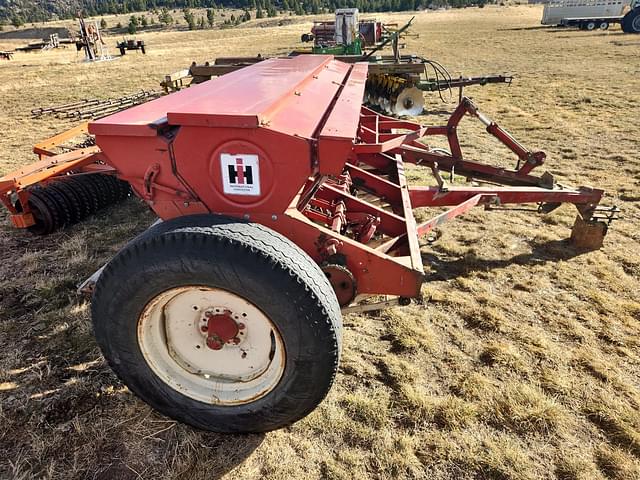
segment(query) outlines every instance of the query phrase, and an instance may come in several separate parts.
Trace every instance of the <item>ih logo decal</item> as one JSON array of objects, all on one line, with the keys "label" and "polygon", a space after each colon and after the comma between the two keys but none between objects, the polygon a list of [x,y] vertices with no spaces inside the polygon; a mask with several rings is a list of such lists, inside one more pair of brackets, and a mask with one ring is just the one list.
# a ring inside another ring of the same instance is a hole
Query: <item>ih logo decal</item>
[{"label": "ih logo decal", "polygon": [[259,156],[252,154],[232,154],[222,153],[220,157],[224,193],[228,194],[257,196],[261,195],[260,188],[259,163]]}]

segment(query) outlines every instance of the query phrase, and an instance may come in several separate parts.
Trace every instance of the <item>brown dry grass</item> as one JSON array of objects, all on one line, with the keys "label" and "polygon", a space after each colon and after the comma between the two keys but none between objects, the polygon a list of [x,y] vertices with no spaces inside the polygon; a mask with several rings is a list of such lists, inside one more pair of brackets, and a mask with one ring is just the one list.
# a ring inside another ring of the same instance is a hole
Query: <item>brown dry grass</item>
[{"label": "brown dry grass", "polygon": [[[161,417],[126,391],[105,365],[91,335],[87,305],[74,295],[74,285],[107,260],[126,240],[150,224],[153,216],[134,200],[82,224],[40,240],[10,228],[5,218],[0,229],[0,477],[18,478],[330,478],[640,479],[640,303],[637,296],[640,283],[640,214],[639,103],[640,47],[618,30],[593,33],[537,28],[539,7],[499,7],[419,14],[407,49],[438,59],[457,73],[510,72],[519,75],[513,86],[468,90],[482,107],[529,145],[548,151],[547,169],[568,183],[597,185],[607,190],[607,201],[623,207],[625,219],[614,225],[602,250],[581,255],[564,242],[575,213],[565,206],[546,220],[522,213],[488,213],[477,210],[440,230],[438,241],[422,250],[430,274],[423,293],[433,301],[371,315],[346,317],[344,358],[335,387],[316,412],[290,428],[265,435],[228,436],[200,433]],[[30,161],[30,145],[68,125],[63,120],[30,118],[29,109],[88,96],[112,96],[155,86],[164,74],[215,56],[280,52],[297,43],[303,25],[281,27],[143,34],[150,52],[96,65],[82,64],[70,49],[38,54],[18,54],[13,61],[0,63],[0,173]],[[463,127],[468,155],[498,163],[504,159],[476,125]],[[424,123],[443,118],[437,115],[422,117]],[[450,108],[432,100],[431,109]]]}]

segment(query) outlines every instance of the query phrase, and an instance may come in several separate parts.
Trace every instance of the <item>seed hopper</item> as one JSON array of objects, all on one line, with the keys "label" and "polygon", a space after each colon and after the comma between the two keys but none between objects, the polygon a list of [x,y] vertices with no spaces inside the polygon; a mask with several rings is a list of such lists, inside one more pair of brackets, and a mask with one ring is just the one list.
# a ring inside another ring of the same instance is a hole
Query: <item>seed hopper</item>
[{"label": "seed hopper", "polygon": [[[362,106],[368,65],[343,63],[323,54],[264,60],[223,76],[87,124],[96,144],[52,156],[50,147],[72,134],[57,137],[35,148],[42,160],[0,179],[0,194],[15,226],[44,234],[78,220],[102,205],[126,196],[126,184],[163,220],[130,242],[84,285],[92,294],[92,313],[95,335],[109,364],[134,393],[167,415],[200,428],[223,432],[265,431],[290,424],[311,412],[328,392],[338,367],[341,342],[341,310],[381,308],[374,298],[361,303],[366,296],[387,295],[382,305],[403,304],[419,296],[425,275],[418,240],[437,227],[479,205],[489,209],[509,204],[536,203],[538,212],[547,214],[565,202],[577,206],[577,220],[571,237],[580,247],[599,247],[616,210],[599,206],[604,191],[587,187],[572,188],[559,185],[548,172],[538,177],[532,171],[546,160],[544,153],[527,149],[465,97],[444,125],[426,125],[384,116]],[[488,132],[513,152],[513,167],[495,167],[464,157],[456,129],[464,116],[482,122]],[[406,180],[407,165],[432,173],[432,185],[411,185]],[[412,212],[417,207],[443,207],[429,221],[417,223]],[[433,136],[445,138],[449,149],[430,148],[428,140]],[[444,178],[452,173],[468,180],[464,184],[449,183]]]}]

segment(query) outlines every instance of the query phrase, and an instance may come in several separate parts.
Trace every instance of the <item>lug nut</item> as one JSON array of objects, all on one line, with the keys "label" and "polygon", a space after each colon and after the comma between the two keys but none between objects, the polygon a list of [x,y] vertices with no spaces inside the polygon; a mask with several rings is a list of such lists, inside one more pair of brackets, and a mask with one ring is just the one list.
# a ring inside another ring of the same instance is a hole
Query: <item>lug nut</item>
[{"label": "lug nut", "polygon": [[215,350],[219,350],[223,348],[223,344],[215,337],[211,336],[207,338],[207,346],[212,349]]}]

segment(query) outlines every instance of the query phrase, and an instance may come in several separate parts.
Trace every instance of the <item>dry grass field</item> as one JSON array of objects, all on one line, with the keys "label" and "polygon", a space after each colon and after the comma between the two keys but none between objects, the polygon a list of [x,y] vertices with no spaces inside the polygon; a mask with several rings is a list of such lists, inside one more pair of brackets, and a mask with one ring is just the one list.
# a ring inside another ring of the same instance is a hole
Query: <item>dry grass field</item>
[{"label": "dry grass field", "polygon": [[[131,479],[142,478],[317,479],[421,478],[438,479],[640,479],[640,247],[640,38],[623,35],[617,27],[605,33],[538,28],[541,7],[519,6],[416,14],[415,38],[407,38],[407,50],[439,60],[455,73],[473,74],[511,72],[518,76],[512,86],[477,87],[467,91],[484,110],[529,146],[547,151],[546,168],[563,182],[606,188],[606,203],[620,205],[625,218],[612,226],[602,250],[581,254],[566,242],[576,212],[568,205],[545,218],[521,212],[473,212],[440,229],[438,241],[422,249],[429,280],[424,287],[425,302],[369,315],[346,316],[343,361],[331,394],[313,414],[289,428],[264,435],[220,435],[198,432],[158,415],[127,391],[106,365],[92,337],[87,303],[75,294],[75,285],[104,263],[128,240],[155,220],[139,201],[132,199],[81,224],[41,239],[11,228],[5,216],[0,221],[0,478],[50,478]],[[31,144],[73,124],[52,118],[31,119],[31,108],[98,96],[116,96],[155,87],[165,74],[217,56],[283,52],[297,43],[310,18],[299,23],[265,28],[250,24],[236,29],[141,34],[149,48],[146,56],[131,52],[119,60],[91,65],[83,63],[73,48],[18,55],[0,63],[0,175],[32,160]],[[462,129],[467,156],[509,165],[514,161],[469,120]],[[453,106],[428,98],[428,107],[436,113],[419,118],[424,123],[439,123]],[[25,42],[0,41],[2,50]],[[385,15],[385,19],[407,20],[410,15]]]}]

